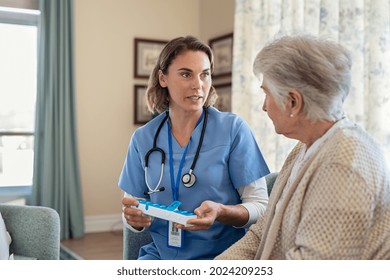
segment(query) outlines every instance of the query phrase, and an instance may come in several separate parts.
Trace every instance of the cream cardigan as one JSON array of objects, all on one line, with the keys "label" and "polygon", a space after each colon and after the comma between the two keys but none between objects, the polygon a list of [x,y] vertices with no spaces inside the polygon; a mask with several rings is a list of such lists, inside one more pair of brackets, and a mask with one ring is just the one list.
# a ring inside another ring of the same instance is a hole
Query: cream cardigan
[{"label": "cream cardigan", "polygon": [[347,121],[346,124],[335,130],[332,135],[313,156],[303,163],[294,180],[289,187],[285,188],[294,163],[301,150],[306,148],[304,144],[298,143],[287,158],[274,185],[266,213],[257,223],[251,226],[245,236],[215,259],[390,259],[390,173],[378,144],[365,132],[358,126]]}]

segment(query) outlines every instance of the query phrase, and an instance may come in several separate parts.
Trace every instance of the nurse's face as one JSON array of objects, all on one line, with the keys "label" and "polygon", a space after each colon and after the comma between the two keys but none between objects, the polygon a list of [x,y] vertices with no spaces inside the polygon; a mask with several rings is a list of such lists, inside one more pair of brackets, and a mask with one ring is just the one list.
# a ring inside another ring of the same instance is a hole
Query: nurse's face
[{"label": "nurse's face", "polygon": [[199,51],[186,51],[176,56],[169,67],[166,75],[160,71],[159,76],[160,86],[168,88],[170,100],[169,103],[170,110],[196,111],[202,108],[208,96],[212,82],[211,77],[210,62],[206,53]]}]

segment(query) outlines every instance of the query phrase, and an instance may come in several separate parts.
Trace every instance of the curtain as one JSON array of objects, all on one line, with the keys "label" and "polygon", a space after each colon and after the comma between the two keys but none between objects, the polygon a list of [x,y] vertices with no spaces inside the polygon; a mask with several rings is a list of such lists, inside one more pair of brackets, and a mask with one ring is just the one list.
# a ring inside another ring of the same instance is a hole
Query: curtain
[{"label": "curtain", "polygon": [[30,204],[50,207],[56,210],[59,214],[61,222],[61,239],[75,238],[80,237],[84,234],[83,211],[78,160],[76,129],[73,50],[73,0],[54,1],[48,0],[40,0],[41,19],[39,29],[38,78],[34,156],[34,165],[33,188]]},{"label": "curtain", "polygon": [[390,101],[389,92],[390,83],[390,0],[358,0],[354,1],[344,0],[236,0],[234,36],[232,86],[233,104],[233,111],[246,119],[252,128],[260,147],[271,170],[279,171],[287,155],[296,141],[275,133],[273,125],[262,108],[264,96],[260,88],[260,83],[254,76],[252,72],[252,65],[257,52],[269,41],[281,34],[287,34],[308,33],[337,41],[350,50],[353,58],[351,91],[344,104],[346,115],[367,130],[382,146],[388,163],[390,158]]}]

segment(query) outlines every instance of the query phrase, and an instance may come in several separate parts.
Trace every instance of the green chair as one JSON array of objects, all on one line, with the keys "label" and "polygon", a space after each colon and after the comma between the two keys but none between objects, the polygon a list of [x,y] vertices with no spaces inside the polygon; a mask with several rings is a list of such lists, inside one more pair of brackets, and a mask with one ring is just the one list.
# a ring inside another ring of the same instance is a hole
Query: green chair
[{"label": "green chair", "polygon": [[10,254],[14,253],[14,259],[17,260],[35,259],[40,260],[59,260],[60,252],[60,219],[58,213],[53,209],[47,207],[35,206],[4,204],[0,204],[0,211],[3,218],[6,228],[12,239],[10,246]]}]

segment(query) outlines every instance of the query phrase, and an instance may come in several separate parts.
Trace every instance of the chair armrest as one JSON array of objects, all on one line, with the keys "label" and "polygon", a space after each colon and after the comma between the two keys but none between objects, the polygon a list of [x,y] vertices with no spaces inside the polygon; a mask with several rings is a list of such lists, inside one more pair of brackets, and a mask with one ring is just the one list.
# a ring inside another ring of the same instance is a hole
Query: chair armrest
[{"label": "chair armrest", "polygon": [[14,253],[16,255],[43,260],[48,260],[59,259],[60,249],[60,219],[58,213],[53,209],[47,207],[35,206],[28,206],[4,204],[0,204],[0,211],[2,214],[7,230],[11,236],[12,240],[10,247],[10,253]]},{"label": "chair armrest", "polygon": [[272,189],[277,177],[279,174],[279,172],[275,172],[271,173],[265,176],[267,187],[268,194],[270,197],[270,195],[272,191]]},{"label": "chair armrest", "polygon": [[126,260],[136,260],[138,257],[140,248],[144,245],[148,244],[148,243],[152,242],[152,239],[149,230],[145,229],[144,231],[137,233],[131,231],[131,230],[124,226],[123,229],[123,259]]}]

